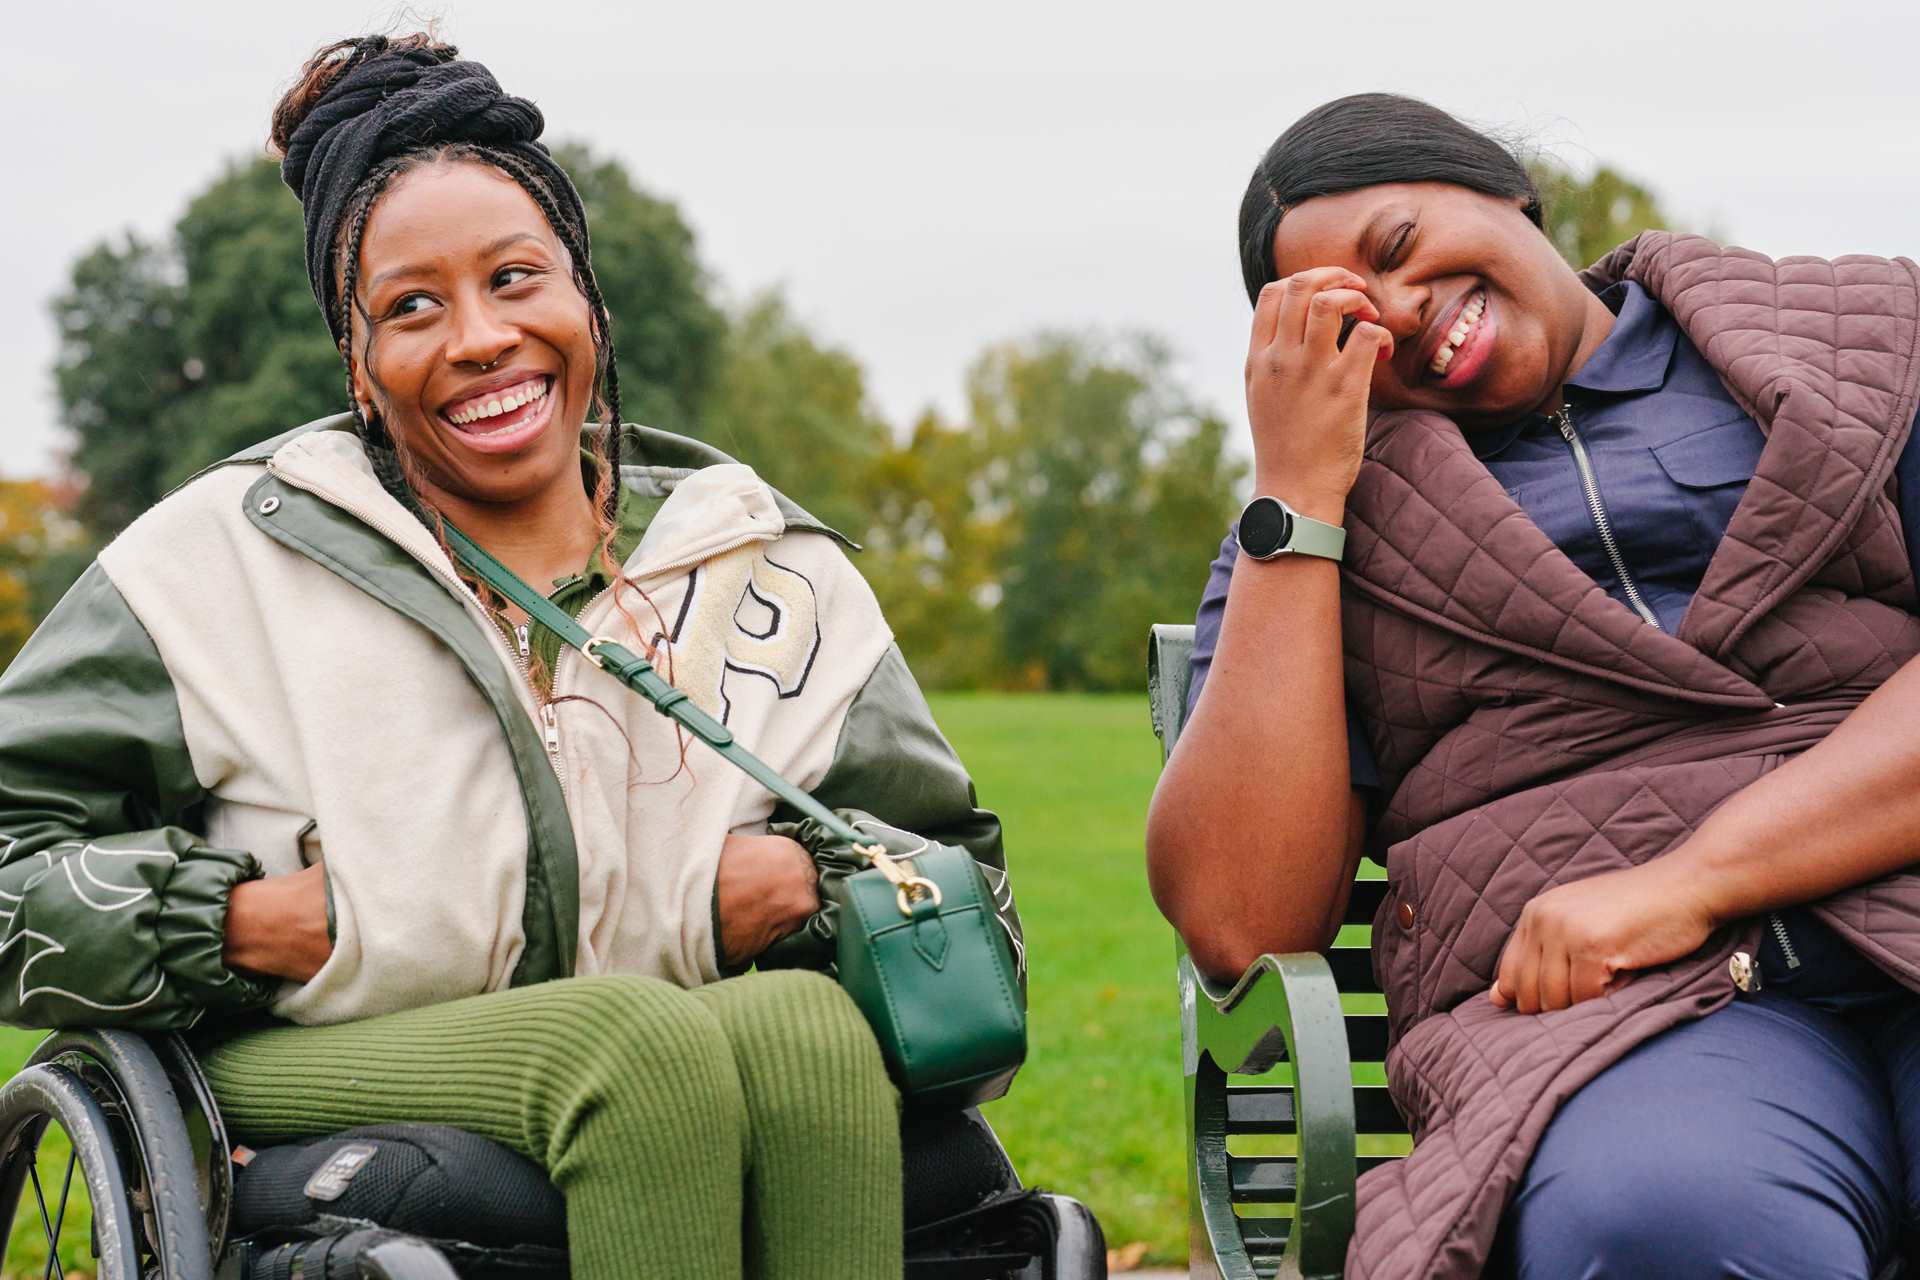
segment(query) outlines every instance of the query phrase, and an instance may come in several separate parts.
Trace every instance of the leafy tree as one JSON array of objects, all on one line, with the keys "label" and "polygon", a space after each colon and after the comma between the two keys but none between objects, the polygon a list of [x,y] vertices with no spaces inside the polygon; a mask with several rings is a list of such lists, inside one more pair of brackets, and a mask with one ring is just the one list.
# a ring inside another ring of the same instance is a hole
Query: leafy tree
[{"label": "leafy tree", "polygon": [[36,596],[36,571],[51,560],[63,558],[80,536],[78,526],[64,510],[73,496],[61,492],[50,482],[39,480],[0,480],[0,669],[4,669],[28,638],[40,613]]},{"label": "leafy tree", "polygon": [[[868,566],[909,656],[932,684],[988,682],[1035,689],[1133,688],[1139,684],[1142,637],[1151,622],[1191,611],[1201,586],[1201,572],[1227,523],[1243,466],[1227,455],[1225,423],[1198,408],[1173,381],[1166,349],[1145,338],[1106,342],[1085,336],[1053,334],[989,350],[968,376],[969,427],[961,432],[923,418],[902,458],[887,459],[874,529],[880,567]],[[967,662],[966,648],[984,649],[991,638],[992,668]]]},{"label": "leafy tree", "polygon": [[[347,403],[343,369],[307,282],[299,202],[280,180],[277,164],[264,158],[230,164],[215,182],[190,202],[174,233],[174,251],[183,279],[175,326],[185,355],[186,382],[178,396],[161,408],[155,420],[170,455],[161,477],[165,492],[209,463],[301,423],[338,410]],[[74,463],[91,474],[86,455],[77,451]]]},{"label": "leafy tree", "polygon": [[115,243],[103,243],[83,256],[73,267],[70,288],[53,305],[61,345],[53,373],[64,425],[74,434],[74,463],[90,480],[79,513],[93,528],[116,530],[160,496],[172,459],[159,421],[165,409],[185,392],[184,354],[175,322],[182,292],[162,249],[130,235]]},{"label": "leafy tree", "polygon": [[769,292],[754,297],[733,317],[723,342],[718,382],[703,420],[692,432],[752,466],[771,483],[831,525],[857,537],[873,506],[864,493],[863,475],[892,444],[888,428],[869,408],[863,371],[852,354],[821,344],[803,329],[780,294]]},{"label": "leafy tree", "polygon": [[1582,269],[1642,230],[1674,226],[1652,190],[1605,164],[1584,179],[1554,159],[1536,158],[1527,168],[1541,194],[1547,235],[1566,261]]},{"label": "leafy tree", "polygon": [[907,439],[874,459],[864,486],[871,509],[860,568],[878,596],[903,651],[921,682],[936,688],[969,688],[1010,683],[1001,660],[996,609],[1002,598],[1001,576],[1011,524],[989,491],[993,459],[973,432],[929,412],[922,415]]}]

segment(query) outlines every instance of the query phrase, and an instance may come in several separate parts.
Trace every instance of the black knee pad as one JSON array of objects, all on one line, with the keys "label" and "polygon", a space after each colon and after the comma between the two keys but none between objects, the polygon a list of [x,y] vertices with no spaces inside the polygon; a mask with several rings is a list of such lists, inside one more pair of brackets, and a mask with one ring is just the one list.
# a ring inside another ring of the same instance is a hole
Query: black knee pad
[{"label": "black knee pad", "polygon": [[262,1149],[236,1175],[231,1234],[236,1238],[269,1244],[310,1239],[363,1227],[379,1227],[427,1240],[447,1256],[463,1277],[504,1279],[566,1276],[565,1202],[539,1166],[499,1145],[463,1131],[436,1125],[366,1126],[321,1139]]}]

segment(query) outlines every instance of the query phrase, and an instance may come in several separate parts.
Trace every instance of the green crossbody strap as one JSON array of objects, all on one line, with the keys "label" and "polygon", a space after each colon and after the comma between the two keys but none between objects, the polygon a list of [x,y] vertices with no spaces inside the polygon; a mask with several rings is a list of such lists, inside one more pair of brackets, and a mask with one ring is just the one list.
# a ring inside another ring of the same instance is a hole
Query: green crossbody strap
[{"label": "green crossbody strap", "polygon": [[881,844],[866,836],[743,747],[726,727],[659,675],[650,662],[608,637],[592,635],[578,622],[524,582],[451,523],[445,521],[443,528],[455,556],[482,580],[582,654],[587,660],[645,698],[658,712],[682,726],[795,810],[817,821],[826,832],[843,841],[884,875],[907,902],[939,895],[934,885],[897,864]]},{"label": "green crossbody strap", "polygon": [[760,783],[780,799],[871,858],[877,850],[876,866],[885,859],[884,852],[839,816],[793,784],[738,743],[726,726],[694,704],[687,694],[668,683],[647,660],[606,636],[595,636],[518,577],[449,522],[443,528],[455,556],[489,586],[526,612],[531,620],[547,628],[584,655],[590,663],[618,679],[647,700],[661,714],[674,721]]}]

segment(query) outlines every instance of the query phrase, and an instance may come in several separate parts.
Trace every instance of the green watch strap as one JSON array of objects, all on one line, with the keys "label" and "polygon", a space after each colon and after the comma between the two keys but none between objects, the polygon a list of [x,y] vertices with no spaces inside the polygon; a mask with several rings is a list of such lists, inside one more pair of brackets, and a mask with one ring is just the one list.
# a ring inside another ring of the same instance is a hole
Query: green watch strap
[{"label": "green watch strap", "polygon": [[1342,560],[1346,535],[1343,527],[1292,512],[1293,520],[1292,535],[1284,551],[1323,557],[1337,562]]}]

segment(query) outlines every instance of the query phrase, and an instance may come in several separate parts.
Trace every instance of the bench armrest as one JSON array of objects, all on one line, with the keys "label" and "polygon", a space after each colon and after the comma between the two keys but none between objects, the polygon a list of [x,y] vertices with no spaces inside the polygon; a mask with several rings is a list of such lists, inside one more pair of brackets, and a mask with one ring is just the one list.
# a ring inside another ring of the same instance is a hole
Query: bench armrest
[{"label": "bench armrest", "polygon": [[1298,1141],[1296,1213],[1279,1276],[1340,1278],[1354,1221],[1356,1165],[1352,1074],[1339,993],[1325,958],[1313,952],[1262,956],[1228,989],[1205,980],[1181,947],[1178,962],[1190,1145],[1190,1193],[1194,1199],[1194,1250],[1208,1249],[1227,1280],[1255,1275],[1233,1208],[1231,1166],[1226,1152],[1228,1074],[1260,1074],[1284,1059],[1293,1066],[1295,1123]]}]

